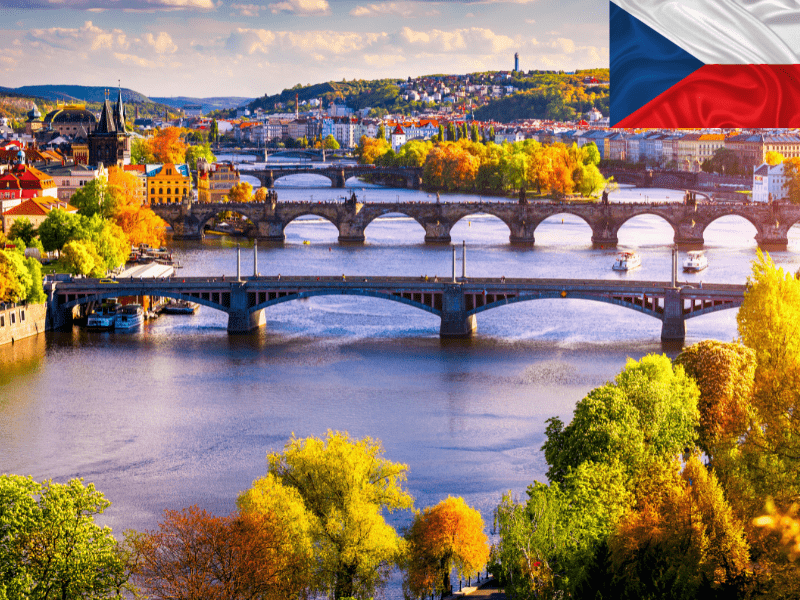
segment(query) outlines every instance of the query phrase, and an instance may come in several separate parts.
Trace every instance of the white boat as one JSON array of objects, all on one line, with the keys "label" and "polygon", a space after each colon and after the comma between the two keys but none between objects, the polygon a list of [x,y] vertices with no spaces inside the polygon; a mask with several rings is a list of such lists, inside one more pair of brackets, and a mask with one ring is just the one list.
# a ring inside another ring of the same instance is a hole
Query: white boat
[{"label": "white boat", "polygon": [[641,265],[641,258],[639,254],[635,252],[620,252],[612,267],[613,270],[618,271],[628,271],[637,268]]},{"label": "white boat", "polygon": [[698,272],[703,270],[708,267],[708,260],[703,251],[689,251],[686,258],[683,263],[683,270],[689,272]]},{"label": "white boat", "polygon": [[135,328],[142,324],[144,321],[144,311],[141,305],[137,304],[130,304],[121,307],[116,313],[114,325],[116,330],[127,330]]},{"label": "white boat", "polygon": [[91,313],[87,318],[87,328],[97,330],[107,330],[114,329],[116,316],[117,312],[121,306],[115,299],[110,299],[103,303],[100,308]]},{"label": "white boat", "polygon": [[192,314],[196,313],[199,307],[197,303],[185,300],[172,300],[162,307],[162,312],[166,314]]}]

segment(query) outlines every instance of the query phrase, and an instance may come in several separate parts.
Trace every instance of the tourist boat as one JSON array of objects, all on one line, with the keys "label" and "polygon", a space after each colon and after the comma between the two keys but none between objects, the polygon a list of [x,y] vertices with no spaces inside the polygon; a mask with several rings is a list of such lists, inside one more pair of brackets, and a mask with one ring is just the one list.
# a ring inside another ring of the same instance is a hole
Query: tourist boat
[{"label": "tourist boat", "polygon": [[196,313],[199,307],[197,303],[185,300],[171,300],[162,308],[162,312],[168,314],[192,314]]},{"label": "tourist boat", "polygon": [[708,260],[703,251],[689,251],[683,263],[683,270],[687,272],[698,272],[703,270],[708,267]]},{"label": "tourist boat", "polygon": [[142,306],[138,304],[129,304],[124,306],[123,306],[116,312],[114,324],[116,330],[129,330],[137,327],[144,322],[144,311]]},{"label": "tourist boat", "polygon": [[641,258],[639,254],[635,252],[620,252],[611,269],[618,271],[628,271],[637,268],[641,265]]},{"label": "tourist boat", "polygon": [[87,319],[87,328],[97,330],[107,330],[114,329],[117,311],[121,308],[121,304],[117,303],[115,298],[104,301],[100,308],[91,313]]}]

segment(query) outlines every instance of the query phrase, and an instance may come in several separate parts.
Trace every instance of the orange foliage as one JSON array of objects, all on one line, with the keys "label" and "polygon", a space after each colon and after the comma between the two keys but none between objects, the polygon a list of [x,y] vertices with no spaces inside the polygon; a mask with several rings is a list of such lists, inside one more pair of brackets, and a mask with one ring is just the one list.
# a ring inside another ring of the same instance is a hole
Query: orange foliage
[{"label": "orange foliage", "polygon": [[427,508],[417,514],[406,536],[408,543],[408,556],[407,571],[404,587],[412,597],[419,597],[433,590],[446,592],[450,586],[450,571],[456,567],[460,577],[474,576],[486,563],[489,557],[489,545],[480,513],[467,505],[462,498],[449,497],[435,506]]},{"label": "orange foliage", "polygon": [[306,597],[307,574],[302,567],[304,560],[297,561],[283,524],[273,515],[240,514],[234,513],[225,517],[217,517],[195,506],[179,511],[165,511],[165,518],[157,530],[135,536],[131,541],[135,561],[131,570],[134,581],[145,593],[153,597],[187,600],[200,598],[214,600],[280,600]]},{"label": "orange foliage", "polygon": [[469,151],[468,146],[469,142],[465,140],[457,142],[448,142],[437,145],[427,155],[424,168],[425,182],[432,187],[446,190],[469,189],[474,186],[480,163],[480,159]]},{"label": "orange foliage", "polygon": [[185,162],[186,158],[186,146],[181,137],[181,129],[174,127],[169,127],[159,131],[156,135],[148,140],[148,145],[157,163],[167,163],[180,164]]},{"label": "orange foliage", "polygon": [[127,235],[132,245],[148,244],[153,247],[158,247],[163,244],[165,237],[166,223],[147,206],[142,206],[137,195],[138,183],[137,177],[113,166],[109,171],[109,185],[114,187],[118,192],[117,201],[112,217]]}]

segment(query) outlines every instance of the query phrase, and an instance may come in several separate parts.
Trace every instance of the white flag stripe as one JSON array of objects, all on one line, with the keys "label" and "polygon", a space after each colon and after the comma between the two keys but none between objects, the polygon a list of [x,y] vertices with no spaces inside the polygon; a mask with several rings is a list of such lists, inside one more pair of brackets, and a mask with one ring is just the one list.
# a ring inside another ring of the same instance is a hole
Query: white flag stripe
[{"label": "white flag stripe", "polygon": [[620,7],[701,61],[708,64],[800,64],[800,2],[790,0],[612,0]]}]

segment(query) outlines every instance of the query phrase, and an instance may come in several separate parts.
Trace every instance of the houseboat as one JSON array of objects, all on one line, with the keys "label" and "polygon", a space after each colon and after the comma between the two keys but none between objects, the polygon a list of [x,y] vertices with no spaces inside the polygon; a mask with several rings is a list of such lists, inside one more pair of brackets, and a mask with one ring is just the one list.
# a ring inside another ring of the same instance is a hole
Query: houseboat
[{"label": "houseboat", "polygon": [[130,304],[123,306],[116,312],[114,324],[116,330],[120,330],[124,331],[136,328],[144,322],[144,311],[142,306],[138,304]]},{"label": "houseboat", "polygon": [[100,307],[87,316],[87,328],[95,330],[109,330],[114,329],[117,311],[121,308],[121,304],[118,303],[114,297],[103,302]]},{"label": "houseboat", "polygon": [[635,252],[620,252],[611,268],[616,271],[629,271],[641,266],[641,258],[639,254]]},{"label": "houseboat", "polygon": [[686,258],[683,263],[683,270],[687,272],[698,272],[708,268],[708,260],[703,251],[689,251]]}]

